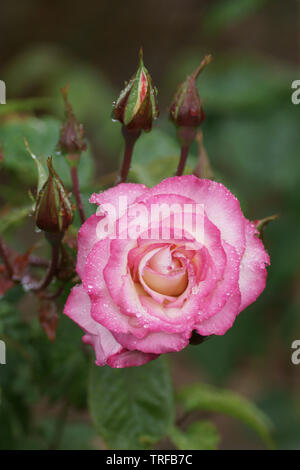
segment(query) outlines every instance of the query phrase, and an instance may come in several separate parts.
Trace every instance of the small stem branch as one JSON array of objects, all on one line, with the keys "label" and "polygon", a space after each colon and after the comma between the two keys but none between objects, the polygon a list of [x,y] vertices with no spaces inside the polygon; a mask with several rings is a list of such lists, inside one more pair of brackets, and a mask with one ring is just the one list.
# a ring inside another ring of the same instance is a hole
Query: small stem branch
[{"label": "small stem branch", "polygon": [[181,176],[183,173],[185,166],[187,158],[189,151],[189,146],[187,145],[181,147],[181,152],[180,159],[176,173],[176,176]]},{"label": "small stem branch", "polygon": [[122,131],[125,141],[125,147],[122,166],[120,174],[116,182],[117,185],[121,182],[126,182],[130,168],[131,162],[134,146],[137,140],[141,134],[141,131],[128,131],[125,126],[122,127]]},{"label": "small stem branch", "polygon": [[9,260],[6,247],[2,239],[0,237],[0,255],[2,258],[7,271],[9,277],[12,278],[14,273],[14,272]]},{"label": "small stem branch", "polygon": [[71,166],[71,174],[73,186],[74,193],[81,221],[81,223],[85,223],[85,215],[81,196],[79,184],[77,166]]}]

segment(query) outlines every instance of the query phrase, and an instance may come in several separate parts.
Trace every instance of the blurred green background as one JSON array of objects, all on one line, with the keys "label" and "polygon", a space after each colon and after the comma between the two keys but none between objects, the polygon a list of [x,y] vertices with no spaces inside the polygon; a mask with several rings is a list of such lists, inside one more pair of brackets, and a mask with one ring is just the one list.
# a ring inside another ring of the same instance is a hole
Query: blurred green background
[{"label": "blurred green background", "polygon": [[[36,0],[11,0],[1,5],[0,78],[7,83],[7,104],[0,107],[0,138],[3,148],[3,161],[0,168],[0,233],[20,252],[43,238],[34,229],[32,218],[26,218],[16,225],[19,215],[11,209],[31,205],[27,190],[36,188],[36,168],[24,148],[23,139],[25,135],[35,155],[54,155],[54,165],[65,182],[71,185],[64,160],[55,150],[63,108],[59,89],[70,82],[70,99],[81,122],[85,124],[90,146],[80,164],[80,178],[86,206],[90,192],[112,185],[119,165],[122,149],[120,125],[110,120],[111,106],[123,84],[136,69],[138,48],[143,44],[145,62],[159,91],[160,117],[150,134],[144,134],[137,143],[130,179],[152,185],[175,172],[179,152],[174,129],[167,119],[167,108],[177,84],[197,66],[205,53],[213,53],[214,60],[197,81],[206,116],[203,126],[204,143],[217,179],[225,183],[240,200],[244,212],[252,221],[279,212],[280,218],[265,230],[265,244],[271,257],[267,288],[257,302],[242,313],[228,333],[170,357],[175,385],[183,385],[199,381],[225,386],[255,401],[270,417],[274,425],[274,439],[279,449],[300,449],[300,367],[291,364],[291,343],[300,337],[300,256],[299,249],[300,227],[300,107],[291,103],[291,82],[300,78],[300,2],[296,0],[225,0],[105,1],[87,0],[83,3],[69,0],[40,1]],[[37,321],[35,299],[24,295],[20,286],[6,292],[0,303],[0,337],[7,342],[7,365],[0,367],[1,406],[0,413],[0,448],[42,448],[82,449],[102,446],[92,426],[86,405],[87,359],[82,350],[80,329],[67,318],[60,319],[56,343],[50,343]],[[211,415],[221,434],[220,449],[261,448],[257,437],[230,418]],[[195,144],[187,163],[190,169],[195,167],[197,151]]]}]

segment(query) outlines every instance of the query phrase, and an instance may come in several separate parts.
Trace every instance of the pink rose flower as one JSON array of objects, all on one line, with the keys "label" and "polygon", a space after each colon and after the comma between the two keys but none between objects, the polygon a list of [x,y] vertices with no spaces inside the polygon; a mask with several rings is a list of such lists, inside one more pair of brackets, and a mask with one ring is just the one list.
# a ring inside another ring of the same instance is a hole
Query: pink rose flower
[{"label": "pink rose flower", "polygon": [[[150,189],[141,184],[121,184],[101,193],[91,195],[90,202],[100,205],[99,213],[91,216],[80,229],[78,239],[77,271],[83,283],[73,288],[63,311],[85,331],[83,341],[94,346],[97,365],[115,367],[138,366],[156,358],[161,354],[181,350],[187,346],[193,331],[203,336],[222,335],[232,326],[237,315],[257,298],[266,287],[266,264],[271,264],[254,224],[244,217],[238,201],[228,189],[219,183],[189,175],[169,178]],[[178,214],[189,208],[189,216],[193,218],[196,206],[204,207],[200,218],[202,233],[200,238],[193,234],[191,221],[184,225],[181,238],[176,231],[176,216],[172,213],[155,221],[145,216],[145,208],[149,213],[154,204],[176,204]],[[117,208],[122,197],[127,197],[128,207],[115,219],[114,237],[99,230],[99,222],[108,221],[108,203]],[[169,238],[163,235],[164,229],[169,229]]]}]

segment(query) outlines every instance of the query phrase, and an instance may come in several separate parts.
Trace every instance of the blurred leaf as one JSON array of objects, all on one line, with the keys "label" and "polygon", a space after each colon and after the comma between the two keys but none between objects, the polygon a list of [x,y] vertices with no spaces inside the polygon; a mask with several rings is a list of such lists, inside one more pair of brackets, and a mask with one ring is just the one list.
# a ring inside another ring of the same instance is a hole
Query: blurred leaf
[{"label": "blurred leaf", "polygon": [[181,389],[178,394],[178,398],[187,412],[195,410],[202,410],[227,414],[240,420],[255,431],[269,448],[273,448],[273,442],[270,434],[271,424],[268,417],[252,403],[239,395],[230,391],[203,384],[203,385],[196,384]]},{"label": "blurred leaf", "polygon": [[173,427],[169,433],[170,438],[179,450],[214,450],[217,448],[219,441],[219,436],[214,424],[209,421],[201,421],[192,423],[186,431],[182,431],[176,427]]},{"label": "blurred leaf", "polygon": [[[26,149],[24,141],[25,136],[31,150],[46,167],[46,158],[52,155],[55,169],[65,184],[71,186],[71,178],[68,164],[63,156],[55,152],[59,137],[60,121],[51,117],[45,117],[38,119],[34,117],[29,117],[22,120],[12,120],[2,123],[0,130],[0,140],[3,145],[3,150],[4,156],[3,167],[15,172],[18,179],[28,184],[36,185],[37,179],[36,170],[32,161]],[[88,186],[93,175],[93,162],[89,151],[83,153],[79,165],[79,177],[82,188]]]},{"label": "blurred leaf", "polygon": [[51,108],[52,100],[48,98],[26,98],[28,99],[13,100],[9,100],[8,104],[0,106],[0,117],[14,113],[19,113],[30,112],[38,110],[48,110]]},{"label": "blurred leaf", "polygon": [[98,69],[91,67],[88,63],[80,61],[76,58],[64,53],[61,48],[43,44],[31,46],[15,58],[6,69],[4,75],[4,80],[10,84],[10,94],[28,94],[33,89],[38,89],[39,93],[51,98],[53,113],[62,118],[63,114],[63,101],[58,90],[70,83],[70,101],[78,118],[93,134],[93,142],[96,141],[99,147],[112,152],[117,152],[122,144],[122,138],[119,126],[111,121],[112,102],[118,95]]},{"label": "blurred leaf", "polygon": [[0,233],[2,233],[11,226],[20,222],[31,213],[32,209],[32,205],[30,204],[25,206],[17,208],[12,208],[7,211],[0,219]]},{"label": "blurred leaf", "polygon": [[[263,200],[264,195],[272,189],[277,192],[295,190],[299,187],[300,177],[300,161],[299,157],[300,137],[297,120],[298,112],[295,106],[288,104],[270,112],[252,116],[232,116],[217,122],[207,128],[204,134],[206,147],[214,165],[221,170],[228,170],[235,175],[236,183],[246,200]],[[266,212],[259,215],[258,210],[254,218],[267,216]],[[254,182],[256,186],[256,192],[252,191]]]},{"label": "blurred leaf", "polygon": [[[180,149],[178,142],[165,132],[155,128],[149,133],[144,133],[137,141],[133,154],[131,176],[139,182],[151,187],[157,184],[163,179],[174,175],[179,161]],[[190,173],[192,168],[187,165],[184,173]],[[194,155],[190,155],[188,162],[195,158]]]},{"label": "blurred leaf", "polygon": [[[95,431],[92,426],[81,422],[72,421],[70,423],[66,422],[63,427],[62,431],[62,435],[58,442],[58,446],[55,450],[92,450],[95,448],[92,441],[96,439]],[[55,419],[42,419],[31,429],[31,433],[20,440],[18,444],[18,450],[49,450],[50,444],[54,434],[57,433],[56,427],[57,425]]]},{"label": "blurred leaf", "polygon": [[[297,70],[292,67],[288,68],[277,62],[271,61],[262,56],[246,55],[221,55],[216,58],[199,78],[197,82],[199,93],[203,101],[203,107],[206,114],[206,124],[211,121],[209,114],[221,113],[226,117],[238,112],[243,113],[248,117],[255,111],[261,112],[262,108],[278,109],[281,104],[290,103],[290,89],[289,85],[297,74]],[[175,89],[177,83],[198,66],[201,57],[198,52],[177,58],[168,76],[168,80],[165,85],[166,89]]]},{"label": "blurred leaf", "polygon": [[205,18],[204,29],[207,32],[211,34],[219,33],[223,28],[232,26],[248,17],[264,6],[269,0],[219,0],[218,2],[213,4],[209,10]]},{"label": "blurred leaf", "polygon": [[89,405],[92,417],[99,433],[111,449],[140,449],[147,448],[154,442],[165,436],[173,421],[174,414],[173,403],[173,392],[168,368],[164,358],[159,358],[143,366],[120,369],[113,369],[106,366],[101,368],[92,364],[89,391]]},{"label": "blurred leaf", "polygon": [[270,416],[272,416],[272,420],[274,424],[274,431],[273,435],[277,448],[284,450],[300,450],[300,405],[299,400],[294,397],[288,389],[272,389],[269,393],[265,393],[259,402],[259,406]]}]

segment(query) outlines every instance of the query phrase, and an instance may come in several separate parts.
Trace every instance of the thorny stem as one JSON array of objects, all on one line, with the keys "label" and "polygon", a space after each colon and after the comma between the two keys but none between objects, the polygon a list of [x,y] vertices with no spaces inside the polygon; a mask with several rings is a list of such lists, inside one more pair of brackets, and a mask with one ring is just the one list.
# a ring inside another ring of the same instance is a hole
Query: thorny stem
[{"label": "thorny stem", "polygon": [[120,174],[121,175],[117,178],[116,185],[120,183],[121,182],[126,182],[130,168],[131,161],[134,147],[136,141],[139,137],[141,135],[141,131],[128,131],[125,126],[122,127],[122,131],[125,141],[125,147],[122,166]]},{"label": "thorny stem", "polygon": [[187,145],[185,145],[181,147],[181,152],[180,159],[176,173],[176,176],[181,176],[183,173],[185,166],[185,165],[189,151],[189,146]]},{"label": "thorny stem", "polygon": [[81,221],[81,223],[85,223],[85,216],[81,195],[79,185],[78,174],[76,165],[72,166],[71,167],[71,174],[73,186],[74,193]]},{"label": "thorny stem", "polygon": [[7,271],[9,277],[12,278],[14,274],[14,272],[9,260],[7,252],[6,247],[2,239],[0,237],[0,254],[2,258]]}]

